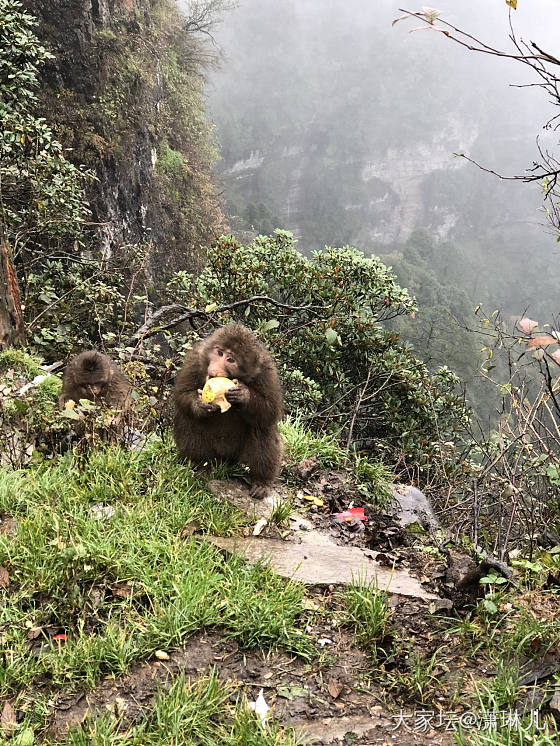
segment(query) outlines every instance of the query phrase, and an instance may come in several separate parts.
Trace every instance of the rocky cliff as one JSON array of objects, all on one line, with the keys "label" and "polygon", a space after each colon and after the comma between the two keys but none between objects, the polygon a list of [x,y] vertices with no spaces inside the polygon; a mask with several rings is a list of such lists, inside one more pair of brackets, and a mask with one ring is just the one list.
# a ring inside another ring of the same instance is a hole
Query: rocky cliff
[{"label": "rocky cliff", "polygon": [[94,246],[105,255],[128,262],[128,247],[139,246],[148,257],[147,268],[156,287],[163,284],[173,270],[197,264],[199,246],[209,241],[220,229],[222,219],[209,175],[215,155],[203,109],[201,90],[205,55],[198,40],[185,30],[184,21],[174,0],[25,0],[25,6],[40,19],[38,35],[56,56],[45,69],[41,99],[44,116],[53,123],[70,159],[93,168],[97,177],[88,195],[97,229]]}]

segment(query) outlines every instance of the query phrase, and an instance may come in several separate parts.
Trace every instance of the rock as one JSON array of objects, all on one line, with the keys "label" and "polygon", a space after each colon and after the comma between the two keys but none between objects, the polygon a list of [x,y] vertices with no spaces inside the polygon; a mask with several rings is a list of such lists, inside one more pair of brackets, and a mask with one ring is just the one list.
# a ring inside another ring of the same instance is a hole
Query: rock
[{"label": "rock", "polygon": [[266,497],[261,500],[256,500],[250,497],[248,491],[248,486],[228,480],[212,480],[207,483],[207,489],[220,500],[226,501],[233,505],[252,519],[256,521],[263,518],[269,520],[277,504],[282,502],[288,499],[287,493],[283,495],[279,489],[271,489]]},{"label": "rock", "polygon": [[[339,743],[344,739],[346,735],[351,733],[358,737],[365,736],[375,729],[380,728],[385,731],[395,726],[390,716],[376,713],[368,716],[359,715],[336,718],[325,718],[312,722],[293,722],[289,723],[298,730],[302,730],[305,735],[309,740],[311,744],[319,742],[324,744]],[[343,741],[348,744],[353,741]]]},{"label": "rock", "polygon": [[435,515],[426,496],[419,490],[412,486],[400,485],[392,485],[391,491],[396,502],[394,517],[399,524],[404,527],[417,523],[425,529],[432,532],[441,527]]},{"label": "rock", "polygon": [[436,611],[447,610],[451,610],[453,607],[453,602],[449,599],[445,598],[441,598],[436,600],[431,603],[429,609],[430,613],[435,613]]},{"label": "rock", "polygon": [[296,472],[297,476],[306,481],[319,467],[317,456],[314,455],[309,458],[302,460],[296,467]]},{"label": "rock", "polygon": [[558,682],[555,687],[554,693],[549,703],[549,707],[553,715],[557,722],[560,722],[560,685]]},{"label": "rock", "polygon": [[239,554],[252,564],[262,560],[267,561],[278,574],[310,585],[351,584],[358,579],[362,582],[376,581],[379,589],[406,596],[434,601],[439,597],[425,590],[419,581],[411,576],[406,570],[382,567],[358,547],[315,543],[308,542],[306,534],[306,542],[298,544],[275,539],[259,538],[247,539],[232,537],[207,537],[212,544],[228,552]]},{"label": "rock", "polygon": [[449,549],[449,566],[446,575],[446,581],[453,584],[455,588],[460,589],[479,581],[482,576],[482,569],[471,557],[456,549]]}]

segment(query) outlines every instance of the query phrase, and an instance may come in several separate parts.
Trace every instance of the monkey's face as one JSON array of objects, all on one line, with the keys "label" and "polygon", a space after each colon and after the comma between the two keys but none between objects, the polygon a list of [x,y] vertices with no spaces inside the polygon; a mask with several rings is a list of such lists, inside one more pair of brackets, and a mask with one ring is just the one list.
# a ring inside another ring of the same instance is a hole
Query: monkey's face
[{"label": "monkey's face", "polygon": [[210,348],[207,354],[208,359],[207,374],[207,378],[220,377],[231,378],[229,379],[243,377],[243,367],[235,354],[226,348],[217,345]]},{"label": "monkey's face", "polygon": [[80,394],[79,398],[89,399],[93,401],[104,398],[106,396],[108,387],[108,381],[105,379],[94,379],[92,380],[84,380],[77,382],[77,388]]}]

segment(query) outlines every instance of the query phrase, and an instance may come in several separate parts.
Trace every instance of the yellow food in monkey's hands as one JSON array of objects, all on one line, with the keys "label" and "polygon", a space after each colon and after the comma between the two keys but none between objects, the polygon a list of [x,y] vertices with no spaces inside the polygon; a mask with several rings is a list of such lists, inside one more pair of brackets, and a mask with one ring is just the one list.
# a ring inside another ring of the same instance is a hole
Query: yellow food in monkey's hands
[{"label": "yellow food in monkey's hands", "polygon": [[232,407],[225,397],[225,392],[235,385],[231,379],[223,377],[216,377],[208,379],[202,391],[201,398],[206,403],[215,403],[220,407],[221,413],[224,413]]}]

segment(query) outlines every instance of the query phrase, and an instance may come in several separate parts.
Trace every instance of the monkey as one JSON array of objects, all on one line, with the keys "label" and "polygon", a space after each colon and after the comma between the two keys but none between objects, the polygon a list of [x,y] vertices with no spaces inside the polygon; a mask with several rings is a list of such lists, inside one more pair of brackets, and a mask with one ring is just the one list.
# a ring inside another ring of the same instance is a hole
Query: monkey
[{"label": "monkey", "polygon": [[[283,396],[276,365],[271,354],[249,329],[239,324],[230,324],[216,330],[207,338],[195,344],[187,354],[176,378],[174,394],[175,407],[174,436],[180,459],[200,463],[213,459],[233,460],[249,466],[251,484],[249,491],[251,497],[262,500],[267,494],[270,486],[280,470],[282,455],[282,442],[276,426],[283,413]],[[224,395],[232,407],[223,414],[217,404],[203,402],[201,396],[202,389],[207,379],[220,376],[232,379],[234,384]]]},{"label": "monkey", "polygon": [[131,384],[119,367],[107,356],[95,350],[81,352],[69,362],[64,371],[62,388],[59,400],[59,408],[63,410],[67,401],[71,399],[78,403],[80,399],[86,399],[119,410],[123,413],[127,410],[130,404]]}]

